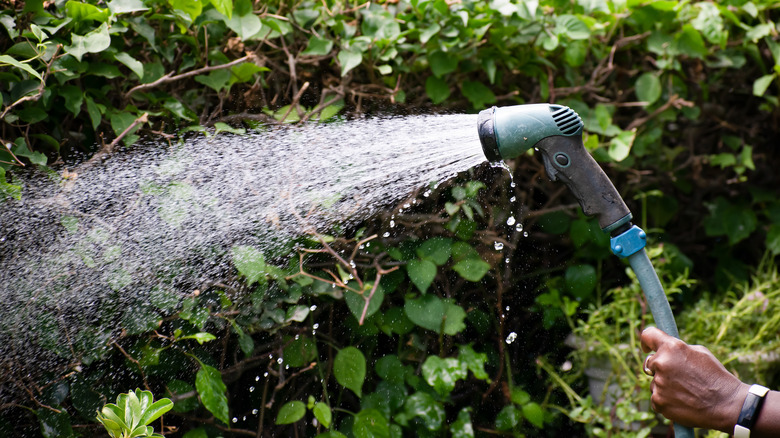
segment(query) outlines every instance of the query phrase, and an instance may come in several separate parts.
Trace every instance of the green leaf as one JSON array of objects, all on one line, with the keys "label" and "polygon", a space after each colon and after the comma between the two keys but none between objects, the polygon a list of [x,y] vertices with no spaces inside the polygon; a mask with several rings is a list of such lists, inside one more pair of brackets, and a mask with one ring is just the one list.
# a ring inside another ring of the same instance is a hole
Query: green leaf
[{"label": "green leaf", "polygon": [[558,35],[564,35],[573,40],[587,40],[590,36],[590,31],[587,25],[579,18],[573,15],[560,15],[555,18],[556,26],[554,33]]},{"label": "green leaf", "polygon": [[141,0],[112,0],[107,3],[109,10],[114,14],[119,14],[136,12],[149,10],[144,5]]},{"label": "green leaf", "polygon": [[427,383],[433,387],[436,392],[445,398],[454,389],[458,380],[464,380],[467,376],[467,367],[465,363],[461,363],[458,359],[452,358],[441,358],[437,356],[429,356],[422,365],[422,374]]},{"label": "green leaf", "polygon": [[325,403],[321,402],[317,402],[314,406],[312,410],[315,416],[320,423],[326,428],[330,428],[332,420],[332,415],[331,408]]},{"label": "green leaf", "polygon": [[709,205],[710,215],[703,222],[705,229],[705,233],[709,236],[727,236],[729,244],[733,245],[746,238],[754,231],[757,225],[757,219],[755,214],[749,206],[740,204],[733,204],[722,197],[718,197],[715,202]]},{"label": "green leaf", "polygon": [[0,66],[7,64],[23,70],[35,77],[42,82],[43,80],[40,74],[30,66],[28,64],[20,62],[8,55],[0,55]]},{"label": "green leaf", "polygon": [[338,383],[347,388],[352,390],[358,397],[362,396],[362,387],[366,374],[366,360],[362,352],[356,348],[350,346],[339,351],[334,360],[333,369],[334,375]]},{"label": "green leaf", "polygon": [[230,80],[232,76],[230,70],[225,69],[212,70],[208,75],[199,75],[194,77],[195,81],[207,86],[218,92],[229,86]]},{"label": "green leaf", "polygon": [[434,237],[423,242],[417,249],[416,252],[419,257],[424,260],[428,260],[439,266],[444,265],[450,257],[453,240],[449,238],[439,237]]},{"label": "green leaf", "polygon": [[425,294],[432,283],[437,273],[437,268],[435,264],[428,260],[422,260],[416,259],[408,262],[406,268],[410,279],[415,286],[424,294]]},{"label": "green leaf", "polygon": [[458,58],[454,54],[440,51],[435,51],[428,56],[428,60],[432,71],[435,76],[440,78],[453,72],[456,71],[458,64]]},{"label": "green leaf", "polygon": [[301,401],[294,400],[296,401],[289,401],[280,408],[276,418],[275,423],[281,425],[295,423],[304,417],[306,410],[305,404]]},{"label": "green leaf", "polygon": [[753,94],[756,96],[763,96],[768,88],[771,84],[775,78],[775,74],[769,74],[760,77],[754,81],[753,86]]},{"label": "green leaf", "polygon": [[76,436],[73,431],[67,411],[63,410],[59,413],[53,412],[52,410],[45,408],[40,408],[36,411],[38,418],[41,432],[44,438],[70,438]]},{"label": "green leaf", "polygon": [[776,256],[776,255],[780,254],[780,224],[774,224],[769,227],[766,238],[766,246],[768,250],[772,252],[772,254]]},{"label": "green leaf", "polygon": [[234,264],[240,275],[244,276],[247,282],[250,286],[258,281],[265,276],[268,270],[262,252],[254,247],[250,246],[235,246],[231,251]]},{"label": "green leaf", "polygon": [[226,393],[226,387],[222,380],[221,373],[217,369],[201,363],[201,369],[197,372],[195,381],[196,389],[204,406],[219,420],[228,425],[230,424],[228,416],[228,405]]},{"label": "green leaf", "polygon": [[636,93],[639,100],[647,103],[645,104],[650,105],[657,101],[662,92],[661,83],[658,77],[652,73],[643,73],[637,80],[635,84]]},{"label": "green leaf", "polygon": [[318,435],[314,438],[347,438],[347,436],[337,431],[331,431],[321,434]]},{"label": "green leaf", "polygon": [[252,39],[255,35],[259,34],[263,27],[263,24],[258,16],[254,15],[251,11],[244,15],[233,14],[226,22],[229,28],[235,32],[242,40],[246,41]]},{"label": "green leaf", "polygon": [[452,268],[455,271],[463,278],[472,282],[479,282],[490,269],[490,265],[480,258],[473,257],[464,259],[456,263]]},{"label": "green leaf", "polygon": [[597,283],[597,277],[595,268],[592,265],[586,264],[567,267],[564,277],[568,289],[573,295],[579,299],[588,299],[594,290]]},{"label": "green leaf", "polygon": [[378,376],[384,380],[392,383],[403,384],[406,370],[397,355],[391,354],[378,359],[375,365],[375,370]]},{"label": "green leaf", "polygon": [[544,413],[541,407],[537,403],[531,402],[522,406],[522,412],[523,416],[537,428],[542,428],[544,424]]},{"label": "green leaf", "polygon": [[466,407],[461,409],[455,422],[451,425],[450,430],[453,438],[474,438],[474,430],[470,415],[471,407]]},{"label": "green leaf", "polygon": [[225,16],[229,19],[232,17],[233,9],[233,2],[230,0],[210,0],[211,4],[213,5],[216,10]]},{"label": "green leaf", "polygon": [[407,316],[412,322],[421,327],[440,333],[442,330],[442,324],[446,311],[446,304],[438,297],[432,294],[428,294],[415,299],[406,298],[404,309]]},{"label": "green leaf", "polygon": [[496,101],[496,97],[492,90],[480,82],[470,81],[465,81],[462,85],[461,89],[463,94],[472,104],[475,109],[481,109],[485,107],[489,104],[494,104]]},{"label": "green leaf", "polygon": [[307,48],[300,54],[310,56],[323,56],[329,54],[333,48],[333,41],[329,39],[319,37],[313,34],[309,39]]},{"label": "green leaf", "polygon": [[351,312],[359,322],[360,321],[367,302],[365,301],[369,301],[367,310],[366,308],[365,319],[376,313],[380,308],[384,300],[385,295],[382,286],[378,285],[372,297],[368,300],[370,292],[371,283],[366,283],[367,289],[364,290],[362,295],[348,290],[344,292],[344,297]]},{"label": "green leaf", "polygon": [[623,161],[629,155],[636,136],[636,128],[630,131],[622,131],[616,136],[611,139],[608,154],[610,158],[617,162]]},{"label": "green leaf", "polygon": [[202,346],[205,342],[209,342],[215,340],[216,340],[216,336],[210,333],[204,332],[199,332],[191,335],[183,336],[179,339],[183,340],[186,339],[193,339],[197,341]]},{"label": "green leaf", "polygon": [[107,23],[103,23],[99,28],[83,36],[75,34],[71,34],[71,45],[64,47],[65,52],[73,56],[80,62],[84,54],[91,53],[97,53],[101,52],[109,47],[111,42]]},{"label": "green leaf", "polygon": [[84,100],[84,95],[81,89],[73,85],[66,85],[59,88],[58,94],[64,98],[65,102],[65,108],[76,116],[79,114]]},{"label": "green leaf", "polygon": [[496,429],[501,430],[507,430],[511,429],[516,426],[519,422],[521,418],[521,413],[515,406],[511,405],[507,405],[500,411],[496,418]]},{"label": "green leaf", "polygon": [[284,348],[284,360],[286,364],[292,367],[301,367],[310,363],[316,356],[316,347],[314,342],[311,338],[304,336],[300,336]]},{"label": "green leaf", "polygon": [[100,22],[106,22],[110,14],[109,9],[103,9],[93,5],[76,1],[68,1],[65,5],[65,10],[67,16],[77,22],[81,21],[94,20]]},{"label": "green leaf", "polygon": [[707,56],[708,52],[701,34],[690,24],[686,24],[681,31],[676,34],[677,47],[680,53],[696,58],[703,58]]},{"label": "green leaf", "polygon": [[446,420],[446,415],[444,410],[440,403],[435,400],[430,394],[423,392],[417,392],[407,398],[404,404],[404,411],[409,417],[413,418],[417,417],[421,419],[424,425],[428,430],[433,431],[440,430]]},{"label": "green leaf", "polygon": [[125,52],[119,52],[115,57],[116,60],[120,62],[126,66],[134,73],[135,73],[139,80],[144,77],[144,68],[142,63],[131,56]]},{"label": "green leaf", "polygon": [[439,104],[445,101],[451,94],[450,88],[445,79],[434,76],[429,76],[426,80],[425,87],[426,93],[434,104]]},{"label": "green leaf", "polygon": [[484,369],[484,366],[487,361],[487,353],[476,353],[470,345],[460,345],[458,359],[462,363],[466,365],[468,369],[472,372],[477,379],[484,380],[490,379],[487,373]]},{"label": "green leaf", "polygon": [[364,409],[355,415],[352,430],[355,438],[390,438],[390,430],[386,419],[381,412],[375,409]]},{"label": "green leaf", "polygon": [[445,299],[445,316],[444,333],[448,335],[455,335],[466,328],[464,321],[466,317],[466,312],[461,306],[454,304],[452,299]]},{"label": "green leaf", "polygon": [[148,425],[154,421],[173,408],[173,402],[169,399],[163,398],[154,403],[147,407],[140,420],[139,424],[144,425]]},{"label": "green leaf", "polygon": [[344,77],[351,70],[361,64],[363,56],[361,52],[353,50],[340,50],[337,56],[338,60],[341,67],[341,76]]}]

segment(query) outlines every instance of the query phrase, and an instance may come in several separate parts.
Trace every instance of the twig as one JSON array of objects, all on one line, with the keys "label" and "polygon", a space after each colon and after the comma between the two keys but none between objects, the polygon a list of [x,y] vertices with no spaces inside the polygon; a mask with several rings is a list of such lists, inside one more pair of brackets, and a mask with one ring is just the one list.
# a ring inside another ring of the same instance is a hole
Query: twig
[{"label": "twig", "polygon": [[204,73],[227,68],[249,61],[256,58],[255,54],[250,51],[247,55],[225,64],[210,66],[205,67],[177,75],[172,75],[172,73],[168,73],[157,80],[150,83],[138,85],[132,88],[125,94],[125,98],[127,98],[135,92],[142,91],[153,88],[166,83],[179,80]]},{"label": "twig", "polygon": [[642,125],[648,121],[654,118],[668,109],[673,106],[678,109],[684,106],[691,107],[695,104],[691,102],[681,98],[676,93],[670,97],[668,101],[656,109],[646,117],[635,120],[628,125],[625,130],[630,131]]},{"label": "twig", "polygon": [[282,117],[281,116],[280,122],[284,122],[292,110],[297,107],[299,101],[302,95],[306,90],[310,84],[307,80],[301,87],[294,97],[289,107]]},{"label": "twig", "polygon": [[145,388],[150,391],[152,390],[149,385],[145,374],[142,366],[139,361],[134,358],[125,351],[116,341],[112,341],[111,343],[130,361],[135,364],[138,368],[143,380]]},{"label": "twig", "polygon": [[115,148],[120,141],[139,124],[148,122],[148,113],[144,113],[137,118],[121,133],[109,144],[104,146],[88,160],[78,167],[78,173],[82,172],[83,170],[91,167],[97,163],[100,160],[113,153]]}]

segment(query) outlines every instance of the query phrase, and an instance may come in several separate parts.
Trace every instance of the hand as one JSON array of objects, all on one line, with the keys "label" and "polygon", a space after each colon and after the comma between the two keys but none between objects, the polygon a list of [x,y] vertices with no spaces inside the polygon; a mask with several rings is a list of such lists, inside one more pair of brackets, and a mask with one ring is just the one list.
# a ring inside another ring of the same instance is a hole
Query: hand
[{"label": "hand", "polygon": [[732,433],[749,388],[727,370],[706,347],[695,345],[691,346],[680,340],[670,336],[655,327],[651,327],[644,330],[641,336],[641,344],[645,353],[652,351],[657,352],[646,361],[646,366],[653,375],[651,403],[654,410],[670,420],[685,426],[715,429],[728,433]]}]

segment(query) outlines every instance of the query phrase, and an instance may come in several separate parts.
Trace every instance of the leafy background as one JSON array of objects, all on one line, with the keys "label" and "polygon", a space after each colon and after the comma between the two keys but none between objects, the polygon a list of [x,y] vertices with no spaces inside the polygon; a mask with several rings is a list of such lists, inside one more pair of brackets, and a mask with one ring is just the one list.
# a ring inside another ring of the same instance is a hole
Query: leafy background
[{"label": "leafy background", "polygon": [[[176,143],[194,135],[240,134],[257,126],[391,113],[474,112],[487,106],[549,101],[572,106],[586,121],[585,145],[610,175],[655,246],[654,258],[684,324],[683,337],[718,347],[729,332],[738,340],[718,354],[769,353],[779,330],[772,316],[774,261],[780,250],[780,203],[777,198],[777,77],[780,72],[776,2],[766,0],[709,2],[579,0],[575,1],[386,1],[382,2],[209,0],[3,1],[0,22],[0,192],[7,203],[23,196],[17,174],[39,171],[64,180],[83,167],[146,138]],[[496,433],[519,436],[663,434],[666,426],[640,405],[648,383],[637,375],[636,333],[649,321],[638,289],[619,261],[610,256],[605,238],[562,186],[547,181],[537,158],[525,155],[510,163],[514,185],[502,170],[480,166],[425,195],[410,193],[413,209],[389,208],[361,226],[336,236],[315,235],[304,241],[306,265],[272,259],[251,246],[233,248],[234,277],[227,288],[213,287],[174,306],[156,307],[157,330],[132,325],[96,352],[73,346],[61,355],[62,368],[20,375],[18,364],[3,362],[0,431],[9,436],[95,436],[101,429],[95,418],[98,407],[139,386],[175,400],[174,408],[156,428],[176,437],[238,436],[472,436]],[[613,358],[612,380],[628,392],[611,404],[589,393],[584,370],[591,362],[584,344]],[[740,374],[775,384],[773,368]],[[732,332],[728,323],[739,317],[757,323]],[[347,261],[334,256],[342,250],[354,255]],[[392,237],[366,240],[391,230]],[[629,341],[633,351],[616,349]]]}]

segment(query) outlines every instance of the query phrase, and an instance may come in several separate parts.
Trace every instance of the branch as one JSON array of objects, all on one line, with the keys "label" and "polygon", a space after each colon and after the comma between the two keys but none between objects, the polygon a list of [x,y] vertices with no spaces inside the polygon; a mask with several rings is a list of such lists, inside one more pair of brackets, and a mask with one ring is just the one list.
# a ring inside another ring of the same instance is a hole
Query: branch
[{"label": "branch", "polygon": [[127,98],[135,92],[142,91],[153,88],[166,83],[175,81],[200,74],[231,67],[248,61],[256,58],[256,55],[252,51],[247,55],[225,64],[205,67],[177,75],[172,75],[172,73],[168,73],[157,80],[150,83],[138,85],[132,88],[125,94],[125,98]]}]

